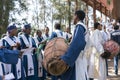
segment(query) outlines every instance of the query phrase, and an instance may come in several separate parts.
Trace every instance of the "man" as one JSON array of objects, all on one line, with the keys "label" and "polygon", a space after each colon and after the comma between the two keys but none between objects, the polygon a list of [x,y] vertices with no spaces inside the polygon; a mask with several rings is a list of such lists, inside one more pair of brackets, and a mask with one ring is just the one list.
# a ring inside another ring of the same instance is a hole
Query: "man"
[{"label": "man", "polygon": [[[44,31],[44,33],[42,37],[43,37],[43,43],[42,41],[43,45],[44,43],[43,50],[41,50],[42,55],[44,52],[44,51],[46,44],[48,41],[50,37],[49,31],[49,27],[45,26]],[[48,74],[47,72],[43,67],[43,79],[46,79],[46,76],[50,76],[49,72]]]},{"label": "man", "polygon": [[45,30],[44,36],[43,34],[43,39],[46,40],[48,40],[50,36],[49,33],[49,27],[45,27],[44,31]]},{"label": "man", "polygon": [[61,80],[67,80],[65,79],[70,80],[87,80],[87,74],[86,70],[85,70],[87,66],[83,65],[85,64],[83,58],[84,53],[83,51],[85,47],[86,43],[85,39],[85,35],[86,29],[84,24],[83,21],[85,17],[85,13],[81,10],[79,10],[75,12],[74,23],[76,25],[75,28],[73,38],[70,44],[68,49],[64,55],[62,57],[61,55],[61,60],[65,62],[69,67],[69,68],[65,73],[61,75]]},{"label": "man", "polygon": [[[8,37],[7,35],[3,40],[3,47],[4,45],[7,49],[14,50],[20,50],[20,42],[19,38],[16,37],[17,33],[17,28],[15,24],[11,25],[10,24],[7,28],[8,33]],[[24,75],[25,77],[23,68],[22,64],[22,61],[20,57],[18,60],[18,63],[14,65],[13,63],[13,65],[7,64],[5,64],[6,68],[5,67],[6,74],[12,72],[13,72],[14,76],[15,74],[15,79],[19,80],[20,78],[21,80]],[[12,57],[11,55],[10,57]]]},{"label": "man", "polygon": [[100,80],[106,80],[106,66],[105,59],[101,57],[101,54],[105,53],[104,52],[104,48],[103,47],[104,41],[102,35],[100,31],[102,30],[102,28],[100,24],[101,23],[96,22],[95,24],[94,22],[94,30],[92,36],[91,34],[92,48],[92,52],[90,56],[89,64],[89,68],[88,71],[90,80],[93,80],[94,78]]},{"label": "man", "polygon": [[[111,34],[111,39],[116,42],[120,45],[120,32],[119,27],[120,26],[116,25],[114,27],[115,32],[114,30]],[[119,55],[116,55],[114,58],[114,64],[115,74],[118,75],[118,67]]]},{"label": "man", "polygon": [[[103,39],[104,39],[104,42],[108,41],[109,39],[110,41],[109,34],[106,30],[106,26],[104,25],[105,26],[100,25],[103,27],[103,30],[101,31]],[[106,58],[106,73],[108,77],[108,63]]]},{"label": "man", "polygon": [[72,35],[71,33],[70,35],[70,28],[68,27],[66,27],[66,29],[63,36],[64,36],[64,40],[65,38],[69,43],[71,41]]},{"label": "man", "polygon": [[[3,74],[6,75],[10,73],[13,73],[15,77],[15,79],[19,80],[18,79],[17,74],[17,69],[20,69],[21,68],[21,64],[18,64],[21,62],[19,58],[18,59],[20,52],[17,48],[19,48],[19,39],[16,37],[15,37],[17,30],[16,26],[14,25],[10,25],[10,27],[9,25],[7,29],[8,33],[8,36],[5,37],[1,39],[0,44],[0,53],[1,57],[0,55],[0,60],[2,63],[1,64],[3,68],[2,71],[3,69]],[[14,40],[15,41],[12,40],[13,38]],[[14,66],[14,70],[13,68]],[[2,73],[1,71],[0,73]]]},{"label": "man", "polygon": [[31,31],[31,25],[30,24],[26,24],[25,26],[24,24],[23,31],[24,32],[23,35],[20,36],[21,46],[23,52],[24,50],[23,57],[23,64],[25,68],[26,75],[26,79],[29,80],[37,80],[38,78],[38,71],[37,62],[37,58],[36,54],[33,53],[35,53],[36,45],[35,41],[34,40],[30,35]]},{"label": "man", "polygon": [[55,23],[54,27],[55,29],[55,31],[53,31],[50,37],[50,40],[56,37],[62,37],[63,39],[63,30],[62,32],[60,23]]},{"label": "man", "polygon": [[[62,32],[60,23],[55,23],[54,27],[55,29],[50,36],[49,40],[53,40],[51,39],[58,37],[64,38],[63,35],[63,30]],[[52,80],[57,80],[61,77],[59,76],[52,76],[52,78],[51,76]]]},{"label": "man", "polygon": [[42,78],[42,80],[46,79],[46,75],[44,69],[42,65],[43,58],[42,51],[44,48],[46,41],[43,40],[42,31],[41,30],[37,30],[36,33],[36,37],[34,37],[34,39],[36,43],[37,47],[38,45],[37,52],[36,51],[37,55],[38,59],[37,57],[38,63],[38,68],[40,68],[42,69],[38,71],[38,74],[41,80]]},{"label": "man", "polygon": [[[4,76],[8,74],[5,74],[4,68],[5,69],[3,65],[6,63],[7,64],[15,64],[13,65],[17,64],[18,60],[19,52],[18,50],[10,50],[2,48],[2,46],[0,46],[1,47],[0,50],[0,80],[4,80]],[[13,57],[10,57],[11,56]]]},{"label": "man", "polygon": [[36,45],[39,46],[43,40],[42,33],[42,31],[41,30],[37,30],[36,32],[36,36],[34,38]]}]

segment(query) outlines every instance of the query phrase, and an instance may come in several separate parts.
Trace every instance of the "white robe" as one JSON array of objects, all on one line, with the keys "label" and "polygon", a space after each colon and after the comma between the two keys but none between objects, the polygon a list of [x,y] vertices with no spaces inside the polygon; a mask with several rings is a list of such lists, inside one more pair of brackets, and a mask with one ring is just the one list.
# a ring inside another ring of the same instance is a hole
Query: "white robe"
[{"label": "white robe", "polygon": [[[6,36],[4,39],[8,42],[10,46],[15,46],[17,44],[15,43],[20,43],[20,41],[18,37],[14,36],[14,42],[12,39],[11,40],[9,36]],[[20,75],[18,72],[17,75],[17,79],[20,79],[21,77],[21,59],[19,57],[18,62],[16,65],[16,70],[17,72],[20,71]],[[5,72],[6,74],[11,72],[11,68],[12,68],[11,64],[4,64],[5,70]],[[16,50],[18,48],[14,47],[13,50]]]},{"label": "white robe", "polygon": [[[76,67],[75,66],[76,70],[76,80],[86,80],[86,77],[88,80],[88,75],[87,68],[88,64],[87,59],[87,54],[86,53],[88,49],[87,49],[90,44],[89,44],[88,40],[89,36],[87,35],[89,35],[86,27],[82,22],[78,22],[78,24],[82,25],[86,30],[85,35],[85,41],[87,42],[85,47],[83,51],[80,52],[80,54],[77,59],[75,63]],[[82,64],[82,65],[81,66],[81,64]],[[83,74],[80,74],[81,73]]]},{"label": "white robe", "polygon": [[106,66],[105,59],[104,59],[100,56],[104,51],[104,50],[103,46],[104,42],[101,32],[97,29],[95,30],[94,31],[91,37],[92,45],[92,52],[90,56],[89,65],[88,73],[90,78],[95,78],[99,80],[106,80]]}]

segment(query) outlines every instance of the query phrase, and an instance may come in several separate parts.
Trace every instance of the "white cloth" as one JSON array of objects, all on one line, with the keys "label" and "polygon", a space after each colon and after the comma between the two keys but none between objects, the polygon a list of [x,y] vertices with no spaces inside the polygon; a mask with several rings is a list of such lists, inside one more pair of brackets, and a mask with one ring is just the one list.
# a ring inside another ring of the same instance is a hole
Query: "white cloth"
[{"label": "white cloth", "polygon": [[104,42],[101,32],[97,29],[95,30],[94,31],[91,37],[92,43],[92,52],[90,56],[89,65],[88,74],[89,72],[89,77],[91,78],[95,78],[99,80],[106,80],[106,66],[105,59],[104,59],[100,56],[104,51],[104,50],[103,46]]},{"label": "white cloth", "polygon": [[15,43],[20,43],[20,42],[19,38],[15,37],[14,36],[14,41],[8,36],[7,35],[4,39],[7,41],[10,46],[15,46],[17,44]]},{"label": "white cloth", "polygon": [[3,76],[3,72],[2,63],[0,61],[0,76]]},{"label": "white cloth", "polygon": [[34,37],[34,40],[38,48],[38,46],[39,42],[37,38],[37,37],[38,36]]},{"label": "white cloth", "polygon": [[[62,37],[63,39],[63,32],[61,30],[55,30],[55,31],[57,35],[57,37]],[[62,32],[62,34],[60,33]]]},{"label": "white cloth", "polygon": [[7,64],[3,63],[4,68],[5,72],[5,74],[7,74],[11,73],[11,64]]},{"label": "white cloth", "polygon": [[72,35],[66,32],[63,32],[63,38],[67,40],[67,35],[68,37],[69,40],[72,36]]},{"label": "white cloth", "polygon": [[27,71],[28,75],[29,76],[34,75],[34,65],[33,67],[34,63],[33,65],[33,60],[31,55],[27,55],[28,61],[29,59],[28,64],[28,73]]},{"label": "white cloth", "polygon": [[17,73],[17,79],[20,79],[21,77],[21,59],[19,57],[18,62],[16,65]]},{"label": "white cloth", "polygon": [[45,40],[49,39],[49,35],[48,38],[44,33],[43,38],[43,40]]},{"label": "white cloth", "polygon": [[[4,39],[7,41],[10,46],[15,46],[17,44],[15,43],[20,43],[19,37],[18,39],[15,35],[14,37],[14,41],[8,36],[7,35]],[[21,78],[21,61],[19,57],[18,62],[16,65],[17,75],[17,79]],[[11,73],[11,67],[12,69],[11,64],[4,64],[5,70],[5,74]],[[17,48],[14,48],[15,51]],[[18,71],[19,69],[19,73],[18,75]]]},{"label": "white cloth", "polygon": [[104,42],[101,32],[97,29],[95,30],[94,31],[91,37],[92,42],[93,46],[97,49],[98,53],[102,54],[104,51],[104,50],[103,46]]},{"label": "white cloth", "polygon": [[[75,63],[76,67],[75,65],[76,69],[76,80],[86,80],[86,77],[88,79],[89,78],[87,72],[87,59],[85,54],[85,50],[81,51],[81,52]],[[82,25],[86,30],[85,35],[87,31],[87,30],[86,26],[81,22],[78,22],[78,24]],[[86,34],[86,40],[88,36]]]},{"label": "white cloth", "polygon": [[38,76],[41,77],[43,76],[43,68],[42,64],[43,60],[42,57],[42,53],[41,50],[38,56]]},{"label": "white cloth", "polygon": [[2,40],[0,40],[0,46],[3,46]]},{"label": "white cloth", "polygon": [[33,38],[29,37],[29,42],[27,39],[25,36],[26,35],[21,35],[22,38],[24,43],[25,43],[26,47],[27,47],[31,48],[32,46],[32,39]]},{"label": "white cloth", "polygon": [[33,54],[33,49],[35,48],[29,48],[25,49],[20,50],[24,52],[24,53],[22,54],[27,56],[27,64],[28,62],[27,66],[28,64],[28,70],[27,68],[28,71],[27,73],[29,77],[30,76],[34,75],[34,65],[32,56]]},{"label": "white cloth", "polygon": [[30,76],[34,75],[34,64],[32,56],[33,54],[33,49],[35,48],[32,48],[32,39],[33,38],[29,37],[29,42],[27,39],[25,36],[26,35],[21,35],[22,38],[24,43],[25,43],[26,47],[29,47],[26,49],[22,49],[21,51],[25,52],[22,54],[27,56],[27,60],[28,62],[27,63],[29,64],[25,64],[29,66],[28,67],[27,72],[28,70],[27,75]]},{"label": "white cloth", "polygon": [[102,36],[104,40],[104,42],[109,40],[110,39],[109,35],[110,34],[102,30],[102,32],[101,30]]},{"label": "white cloth", "polygon": [[13,73],[10,73],[4,76],[5,78],[5,80],[11,80],[16,78],[14,77]]}]

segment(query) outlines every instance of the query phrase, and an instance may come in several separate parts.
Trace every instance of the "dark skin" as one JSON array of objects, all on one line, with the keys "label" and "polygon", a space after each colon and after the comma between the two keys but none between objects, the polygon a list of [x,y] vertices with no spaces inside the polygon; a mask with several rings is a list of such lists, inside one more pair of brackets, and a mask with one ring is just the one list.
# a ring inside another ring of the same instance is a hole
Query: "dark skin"
[{"label": "dark skin", "polygon": [[37,32],[37,36],[40,37],[42,36],[42,33],[39,29]]},{"label": "dark skin", "polygon": [[77,15],[75,15],[74,18],[74,23],[73,21],[74,25],[78,24],[76,23],[80,21]]},{"label": "dark skin", "polygon": [[102,30],[102,25],[99,25],[98,28],[100,30]]},{"label": "dark skin", "polygon": [[[17,29],[18,28],[14,29],[9,32],[9,36],[12,37],[16,36],[17,34]],[[17,48],[20,47],[20,43],[16,43],[16,45],[12,46],[12,48],[15,47]]]},{"label": "dark skin", "polygon": [[45,27],[45,34],[48,34],[49,32],[49,28]]},{"label": "dark skin", "polygon": [[[39,29],[37,32],[37,36],[40,37],[42,37],[42,33]],[[44,41],[40,42],[39,42],[38,46],[39,45],[43,43],[45,43]]]},{"label": "dark skin", "polygon": [[30,35],[31,31],[31,28],[26,28],[28,29],[23,29],[23,32],[28,35]]},{"label": "dark skin", "polygon": [[[14,29],[9,32],[9,36],[12,37],[17,35],[17,29]],[[20,47],[20,43],[15,43],[17,44],[11,47],[14,48],[14,47],[19,48]],[[19,56],[21,59],[23,52],[20,51]]]},{"label": "dark skin", "polygon": [[[23,32],[28,35],[30,35],[31,31],[31,28],[25,28],[27,29],[23,29]],[[37,49],[35,48],[33,52],[36,52]],[[26,49],[28,48],[27,46]],[[21,53],[23,53],[22,51]]]}]

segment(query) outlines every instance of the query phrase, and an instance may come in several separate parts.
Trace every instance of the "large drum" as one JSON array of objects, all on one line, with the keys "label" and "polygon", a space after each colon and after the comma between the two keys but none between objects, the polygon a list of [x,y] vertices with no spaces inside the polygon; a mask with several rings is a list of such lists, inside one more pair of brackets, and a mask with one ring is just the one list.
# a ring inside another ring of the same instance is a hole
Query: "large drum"
[{"label": "large drum", "polygon": [[55,38],[53,39],[49,42],[47,44],[45,48],[44,53],[43,64],[45,68],[50,74],[55,75],[60,75],[64,73],[68,68],[67,64],[64,64],[66,63],[59,58],[64,54],[65,54],[66,50],[67,52],[68,45],[65,40],[66,39],[60,38]]},{"label": "large drum", "polygon": [[107,57],[111,59],[118,54],[120,49],[119,44],[112,40],[108,40],[110,41],[106,41],[104,45],[104,49],[105,51],[110,53],[110,56],[108,53],[109,56]]}]

